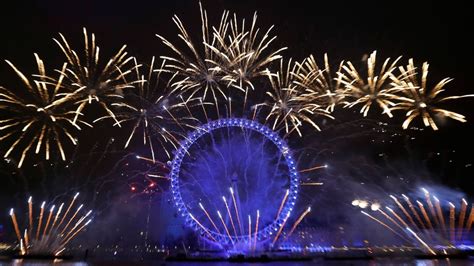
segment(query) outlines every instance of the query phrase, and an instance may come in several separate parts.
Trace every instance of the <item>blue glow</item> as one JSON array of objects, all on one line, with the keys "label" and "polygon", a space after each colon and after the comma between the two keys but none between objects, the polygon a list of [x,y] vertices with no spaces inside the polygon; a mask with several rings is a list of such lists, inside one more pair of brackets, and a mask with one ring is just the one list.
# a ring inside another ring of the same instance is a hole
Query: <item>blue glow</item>
[{"label": "blue glow", "polygon": [[[172,168],[170,172],[171,186],[174,200],[180,216],[184,216],[188,226],[210,241],[216,241],[222,244],[234,244],[240,242],[246,243],[249,242],[249,237],[246,233],[229,236],[222,232],[216,232],[210,226],[204,229],[192,218],[191,210],[196,217],[197,209],[189,209],[189,201],[183,199],[182,190],[182,184],[180,178],[180,174],[184,158],[191,155],[190,148],[202,137],[218,129],[232,128],[240,128],[249,130],[258,133],[267,140],[274,144],[277,150],[284,159],[284,163],[287,167],[287,182],[289,182],[289,193],[288,198],[278,216],[267,217],[262,215],[262,223],[269,221],[264,228],[260,227],[257,238],[260,242],[269,239],[275,230],[277,231],[285,217],[290,214],[297,198],[298,190],[299,177],[295,162],[288,147],[287,143],[274,132],[267,127],[257,122],[246,119],[235,118],[212,121],[203,125],[189,134],[187,139],[183,140],[180,145],[171,164]],[[277,209],[281,201],[269,202],[266,204],[272,204]],[[221,208],[221,213],[223,214],[227,211]],[[225,196],[230,198],[230,192]],[[213,172],[217,171],[214,165]],[[224,195],[218,195],[217,199]],[[234,208],[231,204],[228,208]],[[246,228],[246,222],[242,228]],[[258,170],[258,166],[253,166]],[[216,218],[215,223],[219,222]],[[223,168],[226,166],[218,166]],[[192,173],[198,175],[200,173]],[[228,193],[228,186],[226,190]],[[198,201],[201,199],[194,199]]]}]

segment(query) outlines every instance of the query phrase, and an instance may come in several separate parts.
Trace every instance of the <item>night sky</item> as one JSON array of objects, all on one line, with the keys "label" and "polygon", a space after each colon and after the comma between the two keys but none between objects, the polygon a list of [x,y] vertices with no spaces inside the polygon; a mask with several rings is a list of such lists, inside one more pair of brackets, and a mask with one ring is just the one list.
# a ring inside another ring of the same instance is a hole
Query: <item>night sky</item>
[{"label": "night sky", "polygon": [[[413,58],[419,64],[427,60],[430,64],[430,80],[435,83],[445,77],[451,77],[455,80],[448,85],[446,95],[473,94],[472,77],[473,48],[467,37],[472,34],[472,14],[462,1],[374,1],[230,1],[202,1],[203,6],[207,9],[211,24],[218,23],[222,10],[226,9],[250,20],[254,12],[258,11],[258,23],[262,29],[275,24],[274,34],[278,36],[275,46],[288,46],[283,56],[301,60],[311,54],[320,59],[326,51],[334,61],[349,59],[355,62],[376,49],[380,58],[403,56],[403,60]],[[199,37],[200,25],[198,1],[95,1],[89,0],[79,1],[12,1],[0,10],[0,60],[0,85],[8,85],[17,80],[3,60],[7,58],[27,74],[35,70],[33,53],[39,53],[49,67],[56,67],[62,63],[61,53],[52,39],[62,33],[76,46],[82,42],[82,26],[94,33],[105,54],[127,44],[131,55],[147,60],[152,56],[169,55],[169,51],[154,34],[159,34],[177,42],[176,28],[171,19],[174,13],[181,18],[193,36]],[[312,139],[295,140],[295,146],[308,145],[335,150],[335,156],[323,155],[324,160],[337,160],[330,172],[322,178],[329,184],[344,185],[337,177],[348,175],[362,176],[371,169],[350,171],[348,164],[362,160],[353,156],[360,152],[365,154],[364,163],[380,162],[379,154],[384,153],[394,164],[381,163],[381,165],[393,167],[390,175],[398,171],[397,176],[416,176],[414,184],[424,183],[448,188],[465,193],[469,199],[474,200],[474,172],[471,148],[474,144],[474,119],[473,98],[467,98],[447,106],[467,116],[468,123],[449,121],[436,133],[427,128],[422,132],[409,130],[402,133],[415,137],[408,149],[405,140],[394,140],[390,143],[380,142],[371,146],[363,141],[373,138],[386,141],[391,137],[363,133],[360,127],[329,127],[332,131],[313,134]],[[115,166],[124,154],[110,154],[101,159],[94,174],[87,174],[83,167],[72,175],[61,169],[39,171],[33,167],[25,167],[21,175],[13,174],[15,167],[1,162],[0,211],[6,217],[0,217],[0,224],[6,224],[8,207],[23,203],[27,194],[50,198],[57,193],[71,194],[75,189],[88,188],[84,200],[92,206],[105,206],[94,201],[116,200],[114,193],[124,191],[120,186],[129,186],[131,178],[117,178],[113,175],[138,172],[147,166],[136,162],[130,163],[127,169]],[[99,127],[98,134],[81,136],[85,144],[82,153],[104,149],[110,137]],[[376,166],[363,183],[370,183],[370,179],[385,189],[393,188],[397,192],[410,185],[397,187],[388,181],[377,181],[390,174]],[[322,194],[312,197],[311,191],[305,191],[303,198],[309,199],[314,206],[318,206],[318,198],[326,206],[330,205]],[[88,167],[91,159],[86,156],[75,163]],[[398,126],[401,120],[381,118],[381,121]],[[380,117],[372,116],[368,127],[375,126]],[[348,184],[361,184],[360,179],[348,181]],[[44,181],[45,175],[60,182]],[[339,142],[333,134],[345,136]],[[103,176],[98,185],[94,176]],[[162,182],[159,187],[166,190],[167,184]],[[353,117],[349,115],[342,120],[349,121]],[[101,196],[95,195],[94,190],[101,191]],[[31,180],[19,180],[25,175]],[[307,158],[302,160],[312,162],[313,158]],[[134,196],[124,195],[120,200]],[[387,126],[391,133],[395,127]],[[5,147],[0,145],[3,155]],[[337,173],[339,164],[342,172]],[[415,126],[422,126],[417,120]]]}]

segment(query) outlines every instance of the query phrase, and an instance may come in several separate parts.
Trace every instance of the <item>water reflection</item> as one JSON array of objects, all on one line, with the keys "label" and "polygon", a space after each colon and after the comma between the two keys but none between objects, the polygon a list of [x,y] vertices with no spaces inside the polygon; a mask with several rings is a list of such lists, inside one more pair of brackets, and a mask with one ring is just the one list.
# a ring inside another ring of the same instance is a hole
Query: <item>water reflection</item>
[{"label": "water reflection", "polygon": [[37,261],[33,260],[15,259],[9,264],[5,264],[1,262],[0,261],[0,266],[6,265],[19,266],[43,266],[48,265],[69,266],[87,266],[90,265],[86,262],[65,261],[60,259],[56,259],[52,261],[40,261],[42,260]]}]

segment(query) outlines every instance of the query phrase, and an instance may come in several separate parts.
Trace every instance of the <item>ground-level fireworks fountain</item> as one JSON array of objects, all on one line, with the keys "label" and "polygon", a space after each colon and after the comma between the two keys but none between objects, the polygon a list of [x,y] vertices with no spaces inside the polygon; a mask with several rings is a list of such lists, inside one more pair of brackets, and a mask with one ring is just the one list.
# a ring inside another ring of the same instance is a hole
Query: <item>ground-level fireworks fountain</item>
[{"label": "ground-level fireworks fountain", "polygon": [[461,248],[472,241],[471,229],[474,222],[474,205],[472,205],[469,212],[468,202],[463,198],[461,202],[458,214],[456,214],[456,206],[451,202],[442,203],[440,199],[433,195],[426,188],[421,188],[424,198],[412,200],[412,198],[404,194],[399,197],[390,194],[390,200],[385,207],[378,202],[371,203],[365,200],[353,200],[352,205],[363,209],[370,208],[373,212],[362,210],[361,213],[368,217],[398,237],[404,242],[417,244],[431,254],[435,255],[441,251],[452,248],[455,249]]},{"label": "ground-level fireworks fountain", "polygon": [[89,225],[92,211],[82,214],[83,204],[79,205],[77,208],[74,206],[79,193],[78,193],[70,200],[69,204],[61,203],[58,207],[51,205],[48,212],[46,208],[46,202],[42,202],[37,218],[33,206],[33,200],[31,196],[28,200],[28,209],[27,218],[24,222],[27,224],[23,234],[21,233],[19,223],[14,209],[10,209],[10,215],[20,248],[20,256],[33,256],[56,257],[60,256],[66,249],[67,244],[72,240]]}]

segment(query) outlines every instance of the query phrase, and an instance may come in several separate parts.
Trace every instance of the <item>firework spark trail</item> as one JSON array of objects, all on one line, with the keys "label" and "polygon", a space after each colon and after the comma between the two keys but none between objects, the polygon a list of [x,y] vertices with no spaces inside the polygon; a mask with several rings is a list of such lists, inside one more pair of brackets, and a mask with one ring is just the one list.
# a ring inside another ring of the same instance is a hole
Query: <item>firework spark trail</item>
[{"label": "firework spark trail", "polygon": [[464,235],[469,235],[472,225],[474,221],[474,204],[471,205],[471,210],[469,216],[469,217],[466,224],[466,234]]},{"label": "firework spark trail", "polygon": [[321,166],[317,166],[301,170],[298,172],[301,173],[313,171],[318,169],[327,168],[327,165],[319,165]]},{"label": "firework spark trail", "polygon": [[16,216],[14,212],[14,211],[13,207],[10,211],[10,215],[12,220],[13,226],[14,224],[14,229],[19,242],[23,241],[22,240],[22,239],[18,225]]},{"label": "firework spark trail", "polygon": [[320,182],[305,182],[300,184],[303,186],[321,186],[325,184],[321,182]]},{"label": "firework spark trail", "polygon": [[220,232],[218,228],[211,217],[210,216],[206,209],[204,207],[200,201],[199,205],[201,209],[202,209],[206,216],[209,220],[213,226],[216,231],[216,232],[220,234]]},{"label": "firework spark trail", "polygon": [[248,236],[249,250],[251,250],[252,244],[252,230],[251,215],[248,215]]},{"label": "firework spark trail", "polygon": [[55,229],[54,225],[55,226],[58,219],[62,211],[62,209],[64,205],[64,203],[61,203],[61,204],[56,214],[50,229],[50,233],[51,232]]},{"label": "firework spark trail", "polygon": [[203,113],[206,119],[206,123],[208,123],[210,121],[208,115],[204,104],[202,100],[202,98],[199,98],[201,109],[202,107]]},{"label": "firework spark trail", "polygon": [[25,247],[23,243],[23,239],[21,239],[20,242],[20,251],[21,255],[25,255],[26,253]]},{"label": "firework spark trail", "polygon": [[450,207],[449,212],[449,216],[450,234],[450,240],[453,244],[455,240],[455,206],[450,201],[449,203]]},{"label": "firework spark trail", "polygon": [[66,218],[76,199],[79,195],[79,192],[77,192],[71,201],[63,216],[58,225],[58,229],[60,227]]},{"label": "firework spark trail", "polygon": [[25,242],[25,246],[28,247],[29,245],[28,229],[25,229],[23,236],[24,242]]},{"label": "firework spark trail", "polygon": [[173,120],[176,124],[177,125],[184,131],[185,131],[185,127],[184,129],[182,122],[181,124],[178,119],[170,112],[168,107],[164,106],[163,107],[163,108],[167,113]]},{"label": "firework spark trail", "polygon": [[232,115],[232,102],[231,97],[228,96],[227,99],[228,99],[227,103],[228,101],[228,110],[227,117],[231,117]]},{"label": "firework spark trail", "polygon": [[228,213],[231,224],[234,231],[234,235],[237,236],[238,234],[236,229],[235,226],[232,216],[231,212],[226,199],[223,195],[222,198],[224,202],[227,212]]},{"label": "firework spark trail", "polygon": [[142,160],[153,163],[157,162],[152,158],[149,158],[137,155],[136,154],[136,158]]},{"label": "firework spark trail", "polygon": [[418,200],[416,201],[426,222],[428,226],[428,229],[433,229],[433,226],[429,217],[425,209],[423,204],[419,201]]},{"label": "firework spark trail", "polygon": [[441,208],[439,199],[436,197],[434,197],[435,201],[435,205],[438,217],[439,220],[442,228],[443,234],[444,235],[445,235],[447,231],[446,230],[446,225],[443,213]]},{"label": "firework spark trail", "polygon": [[[28,200],[28,217],[29,221],[28,236],[32,237],[33,232],[32,231],[34,230],[33,225],[33,206],[32,197],[30,196]],[[28,247],[28,244],[27,245]]]},{"label": "firework spark trail", "polygon": [[393,216],[397,218],[396,219],[400,221],[400,223],[401,223],[406,227],[404,228],[409,227],[407,223],[392,209],[391,208],[386,206],[386,209],[390,211],[390,214],[391,212]]},{"label": "firework spark trail", "polygon": [[413,218],[412,217],[405,208],[399,201],[395,196],[391,195],[389,196],[394,200],[397,205],[402,211],[404,214],[408,219],[414,228],[417,228],[417,226]]},{"label": "firework spark trail", "polygon": [[80,227],[80,226],[85,219],[92,213],[92,210],[90,210],[76,222],[76,223],[68,232],[64,237],[66,239],[67,239],[76,232],[81,229],[77,229],[77,228],[82,228],[82,226]]},{"label": "firework spark trail", "polygon": [[285,195],[282,200],[279,208],[277,212],[276,218],[275,218],[276,220],[279,216],[287,199],[289,194],[289,189],[287,189],[285,193]]},{"label": "firework spark trail", "polygon": [[220,211],[217,211],[218,216],[220,219],[222,223],[227,234],[227,235],[232,242],[233,242],[233,241],[227,226],[226,225],[226,224],[223,219],[221,214]]},{"label": "firework spark trail", "polygon": [[282,232],[284,227],[285,226],[288,219],[289,219],[290,213],[288,212],[283,221],[283,222],[280,227],[272,242],[272,246],[274,246]]},{"label": "firework spark trail", "polygon": [[254,233],[254,237],[253,250],[255,250],[257,246],[258,231],[259,227],[260,212],[261,211],[257,210],[256,219],[255,229]]},{"label": "firework spark trail", "polygon": [[42,224],[43,217],[44,213],[44,208],[46,203],[44,200],[41,205],[40,212],[39,220],[38,222],[38,226],[36,232],[35,240],[38,240],[39,238],[40,231]]},{"label": "firework spark trail", "polygon": [[209,230],[205,227],[191,214],[190,215],[190,216],[199,226],[200,227],[204,230],[209,237],[215,242],[217,242],[214,237],[210,234]]},{"label": "firework spark trail", "polygon": [[60,233],[60,235],[64,234],[64,233],[68,228],[69,226],[77,215],[82,208],[83,206],[83,204],[81,204],[77,209],[76,211],[66,224]]},{"label": "firework spark trail", "polygon": [[402,195],[407,203],[411,211],[419,223],[421,227],[422,228],[426,228],[426,227],[417,211],[416,210],[410,200],[406,195],[402,194]]},{"label": "firework spark trail", "polygon": [[[60,245],[60,249],[58,250],[62,250],[62,248],[67,244],[79,233],[93,220],[89,219],[88,221],[79,228],[72,234]],[[58,254],[59,251],[55,253]]]},{"label": "firework spark trail", "polygon": [[434,221],[437,227],[438,225],[439,227],[440,222],[438,219],[433,203],[432,204],[431,197],[429,191],[424,188],[422,188],[423,191],[425,195],[425,199],[428,205],[428,207],[430,211],[431,216],[432,216]]},{"label": "firework spark trail", "polygon": [[383,226],[398,236],[402,239],[408,242],[409,243],[410,241],[408,240],[402,235],[397,232],[390,226],[383,222],[371,215],[364,211],[361,211],[361,213],[367,216],[371,219],[375,221]]},{"label": "firework spark trail", "polygon": [[400,224],[386,213],[380,208],[377,210],[387,219],[398,227],[403,231],[404,229]]},{"label": "firework spark trail", "polygon": [[463,236],[465,218],[467,207],[467,202],[463,197],[462,201],[461,210],[459,217],[458,226],[458,231],[457,238],[458,240],[462,240],[462,234]]},{"label": "firework spark trail", "polygon": [[66,249],[66,248],[64,247],[59,250],[53,255],[58,256]]},{"label": "firework spark trail", "polygon": [[171,179],[167,176],[163,175],[151,174],[147,174],[147,176],[156,178],[169,180]]},{"label": "firework spark trail", "polygon": [[431,254],[436,255],[436,254],[432,248],[417,235],[412,229],[408,228],[405,229],[407,230],[422,244]]},{"label": "firework spark trail", "polygon": [[286,236],[285,239],[289,238],[292,234],[296,228],[301,222],[304,218],[305,216],[311,212],[311,207],[308,207],[300,216],[293,225],[292,227]]},{"label": "firework spark trail", "polygon": [[49,215],[48,216],[47,221],[44,228],[42,236],[43,240],[44,239],[46,234],[48,230],[49,225],[54,212],[55,206],[54,204],[50,209]]},{"label": "firework spark trail", "polygon": [[242,224],[240,220],[240,213],[238,209],[237,204],[235,197],[234,192],[232,187],[229,188],[232,197],[234,208],[237,219],[239,226],[239,228],[242,235],[243,233],[243,229]]}]

